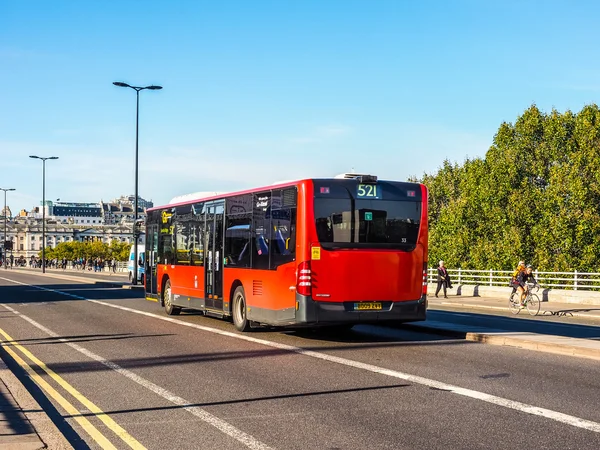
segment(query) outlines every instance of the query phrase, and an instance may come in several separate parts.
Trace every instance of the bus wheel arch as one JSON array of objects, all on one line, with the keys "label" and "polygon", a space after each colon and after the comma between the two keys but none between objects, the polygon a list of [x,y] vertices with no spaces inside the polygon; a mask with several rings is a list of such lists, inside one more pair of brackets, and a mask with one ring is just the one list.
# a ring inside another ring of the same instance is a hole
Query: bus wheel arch
[{"label": "bus wheel arch", "polygon": [[250,322],[247,317],[247,306],[245,292],[243,286],[240,284],[235,290],[233,296],[231,310],[232,308],[232,316],[234,325],[236,329],[242,332],[250,331]]},{"label": "bus wheel arch", "polygon": [[162,304],[164,308],[167,315],[177,315],[181,312],[181,308],[173,305],[172,303],[171,284],[169,277],[164,277],[162,284],[162,292],[161,296]]}]

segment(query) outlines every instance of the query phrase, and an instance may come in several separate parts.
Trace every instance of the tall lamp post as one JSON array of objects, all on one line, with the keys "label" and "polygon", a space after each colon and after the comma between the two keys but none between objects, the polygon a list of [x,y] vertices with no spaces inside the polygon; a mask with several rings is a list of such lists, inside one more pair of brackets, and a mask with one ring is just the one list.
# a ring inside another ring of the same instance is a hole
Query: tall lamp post
[{"label": "tall lamp post", "polygon": [[4,191],[4,266],[6,270],[7,268],[7,254],[6,250],[7,234],[7,205],[6,196],[7,191],[15,191],[15,189],[13,188],[0,188],[0,190]]},{"label": "tall lamp post", "polygon": [[45,231],[45,164],[46,160],[55,160],[60,158],[55,156],[47,157],[42,157],[31,155],[30,158],[38,159],[42,160],[43,164],[43,189],[42,212],[42,272],[45,273],[45,248],[46,244]]},{"label": "tall lamp post", "polygon": [[162,86],[153,85],[142,87],[132,86],[123,82],[113,82],[114,85],[120,87],[130,88],[136,91],[136,132],[135,155],[135,170],[134,215],[134,220],[132,229],[134,248],[134,258],[132,284],[137,285],[138,275],[138,249],[137,234],[136,230],[137,226],[138,208],[138,147],[139,125],[139,92],[142,90],[158,90],[162,89]]}]

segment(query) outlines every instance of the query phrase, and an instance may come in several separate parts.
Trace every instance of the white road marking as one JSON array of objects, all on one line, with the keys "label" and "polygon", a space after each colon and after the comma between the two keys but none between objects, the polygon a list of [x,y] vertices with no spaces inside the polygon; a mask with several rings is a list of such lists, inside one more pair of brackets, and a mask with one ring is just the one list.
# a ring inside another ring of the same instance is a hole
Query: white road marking
[{"label": "white road marking", "polygon": [[[542,417],[562,423],[595,432],[600,434],[600,423],[580,418],[574,416],[485,393],[448,384],[434,380],[343,358],[284,344],[269,341],[187,322],[176,319],[105,302],[91,299],[51,289],[35,286],[40,289],[59,293],[105,306],[145,316],[212,333],[287,351],[338,364],[382,375],[407,381],[429,387],[447,391],[455,394],[526,413]],[[24,285],[28,284],[7,280]]]},{"label": "white road marking", "polygon": [[[216,428],[220,431],[242,443],[252,450],[272,450],[272,448],[256,439],[252,436],[238,429],[227,422],[196,406],[192,406],[190,402],[163,388],[143,378],[111,361],[104,358],[78,345],[68,341],[51,330],[25,315],[24,315],[7,305],[2,305],[8,310],[25,320],[37,328],[90,358],[101,363],[106,366],[170,402],[181,407],[206,423]],[[62,291],[39,287],[39,289],[60,293]],[[64,294],[79,299],[85,298],[69,294]],[[19,284],[23,284],[12,280],[8,280]]]}]

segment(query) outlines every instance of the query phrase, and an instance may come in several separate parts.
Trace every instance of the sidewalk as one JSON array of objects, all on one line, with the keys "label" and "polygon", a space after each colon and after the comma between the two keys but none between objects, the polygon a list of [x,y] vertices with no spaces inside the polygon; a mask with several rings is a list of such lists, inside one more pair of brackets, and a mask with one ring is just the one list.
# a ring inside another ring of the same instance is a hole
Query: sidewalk
[{"label": "sidewalk", "polygon": [[[512,316],[508,308],[508,297],[480,297],[449,295],[447,299],[441,297],[436,299],[432,294],[428,298],[429,308],[434,309],[438,306],[461,307],[461,308],[485,310],[506,311],[508,316]],[[580,304],[569,302],[546,302],[542,301],[540,307],[539,316],[554,316],[563,318],[574,317],[582,317],[597,320],[600,327],[600,305]],[[527,310],[522,310],[518,315],[529,316]]]},{"label": "sidewalk", "polygon": [[44,448],[44,444],[5,384],[4,381],[0,380],[0,448],[7,449],[35,449]]}]

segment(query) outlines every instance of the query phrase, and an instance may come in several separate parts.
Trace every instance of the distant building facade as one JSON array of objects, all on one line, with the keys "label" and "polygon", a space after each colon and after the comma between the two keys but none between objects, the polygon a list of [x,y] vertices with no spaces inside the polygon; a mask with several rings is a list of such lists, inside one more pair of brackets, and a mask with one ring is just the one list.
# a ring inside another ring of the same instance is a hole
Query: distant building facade
[{"label": "distant building facade", "polygon": [[[69,242],[93,242],[97,241],[109,244],[114,240],[121,242],[133,243],[132,223],[125,225],[98,225],[89,227],[72,224],[65,224],[50,220],[45,225],[46,248],[53,248],[62,243]],[[42,220],[35,218],[22,218],[18,217],[7,223],[7,240],[12,242],[12,254],[16,257],[23,256],[27,258],[39,255],[43,245],[43,237]],[[141,233],[138,239],[138,243],[143,244],[145,240],[145,234]]]},{"label": "distant building facade", "polygon": [[[27,258],[38,255],[43,246],[42,227],[42,217],[45,213],[46,227],[45,225],[46,248],[54,248],[60,243],[77,241],[82,242],[90,242],[99,241],[109,244],[114,240],[121,242],[133,243],[133,234],[134,212],[133,202],[135,196],[123,196],[110,202],[86,203],[60,202],[47,201],[43,206],[35,207],[30,211],[21,210],[16,218],[12,218],[9,207],[6,208],[7,226],[6,239],[12,242],[12,254],[16,257],[23,256]],[[153,203],[138,197],[138,219],[146,220],[146,209],[152,207]],[[146,236],[142,233],[138,238],[138,243],[144,243]],[[2,241],[0,248],[4,246]]]}]

